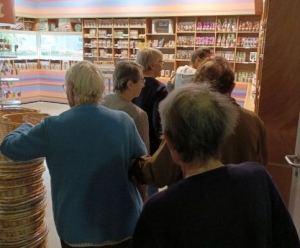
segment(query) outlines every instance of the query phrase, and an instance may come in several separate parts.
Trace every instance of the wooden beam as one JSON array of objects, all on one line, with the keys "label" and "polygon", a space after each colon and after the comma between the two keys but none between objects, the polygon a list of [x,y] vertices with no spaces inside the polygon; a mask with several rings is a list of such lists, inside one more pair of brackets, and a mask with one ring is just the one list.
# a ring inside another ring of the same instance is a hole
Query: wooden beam
[{"label": "wooden beam", "polygon": [[255,14],[258,15],[262,15],[263,11],[263,4],[264,0],[255,0]]}]

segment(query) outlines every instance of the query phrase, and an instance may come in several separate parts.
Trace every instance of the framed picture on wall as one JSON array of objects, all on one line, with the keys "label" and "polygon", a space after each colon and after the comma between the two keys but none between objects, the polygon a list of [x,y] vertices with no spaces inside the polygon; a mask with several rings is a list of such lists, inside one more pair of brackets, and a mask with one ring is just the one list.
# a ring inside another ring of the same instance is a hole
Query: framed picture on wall
[{"label": "framed picture on wall", "polygon": [[250,52],[249,60],[252,62],[256,62],[257,58],[257,52]]},{"label": "framed picture on wall", "polygon": [[163,76],[168,77],[170,76],[170,70],[165,70],[165,75]]}]

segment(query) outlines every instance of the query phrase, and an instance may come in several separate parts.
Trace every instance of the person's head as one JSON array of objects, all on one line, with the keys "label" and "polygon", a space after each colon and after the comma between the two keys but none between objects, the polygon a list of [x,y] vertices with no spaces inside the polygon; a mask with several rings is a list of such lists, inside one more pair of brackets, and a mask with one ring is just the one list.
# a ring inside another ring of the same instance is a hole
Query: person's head
[{"label": "person's head", "polygon": [[161,119],[163,134],[171,151],[173,158],[174,150],[177,155],[177,161],[179,160],[185,163],[199,162],[203,164],[212,159],[219,159],[220,147],[224,139],[234,132],[235,127],[238,115],[237,109],[227,96],[211,90],[208,84],[203,84],[199,85],[191,83],[174,90],[161,102],[159,108]]},{"label": "person's head", "polygon": [[149,47],[138,50],[136,62],[142,65],[143,67],[143,73],[147,75],[149,75],[153,77],[158,77],[161,75],[161,71],[163,67],[163,55],[161,51],[157,49]]},{"label": "person's head", "polygon": [[235,85],[234,80],[234,73],[228,61],[224,58],[220,56],[215,56],[217,57],[206,58],[199,66],[196,72],[194,79],[194,83],[198,84],[203,83],[210,83],[212,88],[217,91],[223,94],[231,94],[232,90],[233,90]]},{"label": "person's head", "polygon": [[83,104],[98,103],[101,101],[105,87],[104,86],[104,79],[102,74],[100,70],[96,65],[89,61],[83,61],[79,62],[72,66],[66,71],[65,78],[65,83],[67,96],[70,107],[77,105]]},{"label": "person's head", "polygon": [[123,94],[124,92],[129,91],[132,98],[137,97],[138,97],[141,91],[144,86],[144,78],[143,74],[142,67],[141,65],[133,61],[120,61],[116,66],[114,70],[113,75],[114,91],[117,93]]},{"label": "person's head", "polygon": [[194,69],[197,69],[200,63],[206,58],[211,56],[211,52],[209,48],[201,48],[203,49],[198,49],[193,52],[191,56],[191,64]]}]

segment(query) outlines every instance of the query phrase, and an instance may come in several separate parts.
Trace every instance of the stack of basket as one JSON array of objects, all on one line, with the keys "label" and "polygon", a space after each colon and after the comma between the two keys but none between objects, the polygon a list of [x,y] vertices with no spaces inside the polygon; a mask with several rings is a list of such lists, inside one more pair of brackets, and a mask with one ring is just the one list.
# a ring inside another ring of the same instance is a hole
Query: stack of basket
[{"label": "stack of basket", "polygon": [[[0,247],[13,248],[47,248],[47,239],[48,229],[44,219],[46,207],[46,189],[44,185],[42,175],[45,169],[44,164],[44,159],[41,158],[24,162],[14,162],[0,153],[0,243]],[[16,128],[24,122],[29,122],[36,124],[48,115],[34,111],[28,111],[28,109],[19,108],[19,112],[16,108],[12,114],[12,108],[6,114],[4,109],[0,109],[0,128],[1,142],[4,136]]]}]

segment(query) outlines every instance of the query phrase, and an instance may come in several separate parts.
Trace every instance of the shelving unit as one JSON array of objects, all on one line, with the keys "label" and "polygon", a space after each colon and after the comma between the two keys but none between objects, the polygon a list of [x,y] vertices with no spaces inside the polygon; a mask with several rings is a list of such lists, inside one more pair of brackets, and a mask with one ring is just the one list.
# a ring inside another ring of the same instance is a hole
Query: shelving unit
[{"label": "shelving unit", "polygon": [[145,44],[145,18],[123,18],[121,19],[83,19],[83,57],[86,59],[93,61],[117,61],[123,59],[135,59],[136,55],[136,50]]},{"label": "shelving unit", "polygon": [[235,71],[237,80],[245,82],[251,82],[255,79],[257,59],[257,54],[259,43],[260,16],[209,16],[193,17],[190,16],[186,17],[138,18],[126,18],[119,19],[113,18],[107,19],[93,19],[83,20],[84,54],[84,58],[93,61],[112,61],[116,64],[121,59],[135,59],[136,51],[145,46],[149,46],[154,47],[162,51],[165,64],[162,74],[168,76],[180,66],[189,63],[192,52],[196,49],[206,47],[211,49],[212,54],[225,57],[232,65],[233,70]]},{"label": "shelving unit", "polygon": [[[7,73],[8,74],[13,75],[14,73],[17,74],[17,70],[10,65],[5,59],[0,57],[1,59],[5,60],[0,60],[0,105],[2,109],[5,106],[13,106],[21,104],[21,92],[19,91],[15,91],[12,87],[14,83],[15,82],[19,81],[19,78],[13,77],[8,77]],[[2,76],[4,75],[5,77]]]},{"label": "shelving unit", "polygon": [[[17,18],[17,24],[11,28],[15,30],[22,30],[33,31],[37,33],[61,33],[70,34],[76,32],[82,35],[82,43],[83,59],[97,63],[104,72],[111,71],[120,60],[134,60],[138,50],[146,46],[155,47],[163,53],[164,67],[162,74],[164,82],[180,66],[189,64],[192,52],[196,49],[205,47],[210,49],[212,54],[225,57],[231,64],[235,74],[236,81],[253,83],[256,79],[258,65],[259,37],[261,15],[244,15],[238,16],[197,16],[126,18],[88,18],[66,19],[49,19]],[[66,57],[65,59],[46,59],[42,58],[10,61],[18,69],[55,70],[64,71],[77,61]],[[111,72],[106,74],[107,88],[110,89],[112,82]]]}]

